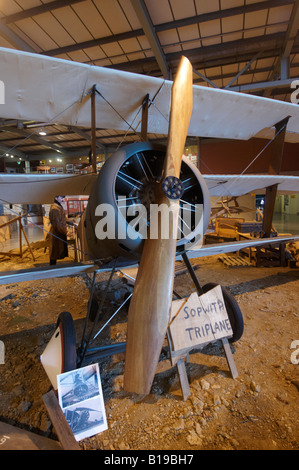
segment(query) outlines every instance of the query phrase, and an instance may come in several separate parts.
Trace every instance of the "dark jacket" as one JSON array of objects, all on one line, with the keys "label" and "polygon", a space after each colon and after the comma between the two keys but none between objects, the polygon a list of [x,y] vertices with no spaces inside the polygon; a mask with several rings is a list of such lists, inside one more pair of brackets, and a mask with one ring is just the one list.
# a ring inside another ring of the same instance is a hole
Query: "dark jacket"
[{"label": "dark jacket", "polygon": [[56,200],[51,206],[49,214],[49,217],[51,225],[50,230],[50,234],[49,241],[49,249],[50,259],[55,260],[64,258],[68,256],[67,237],[67,231],[66,216],[63,208]]}]

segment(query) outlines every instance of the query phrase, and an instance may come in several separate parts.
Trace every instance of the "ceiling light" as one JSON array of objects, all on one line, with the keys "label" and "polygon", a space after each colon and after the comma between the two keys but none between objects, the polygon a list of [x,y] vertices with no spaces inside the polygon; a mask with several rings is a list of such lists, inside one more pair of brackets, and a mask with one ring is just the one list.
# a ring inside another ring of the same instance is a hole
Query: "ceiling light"
[{"label": "ceiling light", "polygon": [[39,134],[39,135],[44,136],[48,134],[44,131],[40,131]]}]

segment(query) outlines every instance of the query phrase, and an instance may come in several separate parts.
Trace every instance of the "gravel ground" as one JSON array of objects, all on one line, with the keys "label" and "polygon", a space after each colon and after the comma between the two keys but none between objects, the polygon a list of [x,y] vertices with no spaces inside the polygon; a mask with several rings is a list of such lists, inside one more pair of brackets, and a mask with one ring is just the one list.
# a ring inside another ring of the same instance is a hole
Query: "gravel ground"
[{"label": "gravel ground", "polygon": [[[184,402],[176,368],[171,366],[166,342],[161,355],[151,393],[145,397],[123,391],[124,353],[99,362],[108,426],[108,430],[80,442],[81,449],[132,450],[234,450],[294,450],[299,448],[298,405],[299,377],[297,348],[291,350],[299,339],[299,269],[285,268],[225,267],[216,257],[194,260],[199,267],[197,273],[200,283],[215,282],[227,287],[237,300],[243,313],[245,326],[243,338],[231,347],[239,374],[238,378],[232,380],[220,343],[216,343],[199,352],[192,353],[186,366],[192,395]],[[85,275],[0,286],[0,338],[5,344],[5,363],[0,365],[0,420],[57,440],[41,396],[52,388],[40,362],[40,357],[54,331],[58,315],[63,309],[72,313],[79,342],[86,314],[91,278]],[[106,329],[100,339],[101,344],[126,340],[127,311],[123,308]],[[128,289],[119,279],[115,278],[100,321],[102,324],[121,302]],[[26,252],[23,259],[11,261],[4,259],[0,262],[0,271],[28,268],[34,264]],[[188,295],[195,289],[188,275],[182,274],[175,279],[175,289],[182,295]],[[36,267],[48,263],[43,247],[35,244]],[[100,299],[108,274],[97,274],[95,295]]]}]

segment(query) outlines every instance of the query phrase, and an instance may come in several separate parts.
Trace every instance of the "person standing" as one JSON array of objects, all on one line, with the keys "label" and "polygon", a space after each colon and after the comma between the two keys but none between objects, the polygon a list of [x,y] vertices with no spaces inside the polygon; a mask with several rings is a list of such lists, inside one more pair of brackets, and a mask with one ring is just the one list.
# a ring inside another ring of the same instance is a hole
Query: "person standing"
[{"label": "person standing", "polygon": [[50,208],[49,215],[50,225],[49,249],[50,261],[50,265],[56,265],[56,262],[58,259],[62,259],[68,256],[67,235],[67,221],[64,209],[62,203],[64,200],[64,196],[56,196],[53,203]]}]

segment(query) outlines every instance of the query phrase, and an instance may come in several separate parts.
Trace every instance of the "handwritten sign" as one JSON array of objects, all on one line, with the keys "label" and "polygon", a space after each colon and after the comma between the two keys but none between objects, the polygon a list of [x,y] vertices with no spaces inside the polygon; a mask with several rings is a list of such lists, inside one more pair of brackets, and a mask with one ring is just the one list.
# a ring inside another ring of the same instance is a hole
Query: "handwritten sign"
[{"label": "handwritten sign", "polygon": [[233,333],[228,316],[223,298],[221,286],[217,286],[199,297],[197,293],[193,293],[188,299],[179,300],[172,303],[171,318],[169,329],[173,345],[173,350],[176,351],[186,348],[210,342],[227,337],[231,337]]}]

